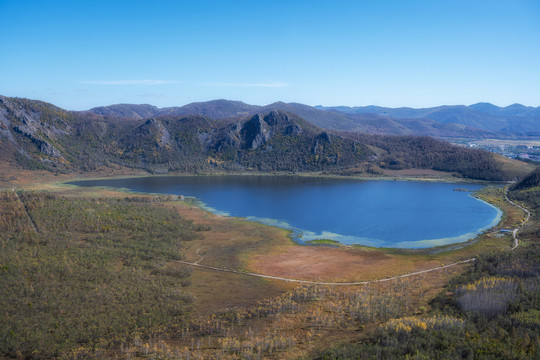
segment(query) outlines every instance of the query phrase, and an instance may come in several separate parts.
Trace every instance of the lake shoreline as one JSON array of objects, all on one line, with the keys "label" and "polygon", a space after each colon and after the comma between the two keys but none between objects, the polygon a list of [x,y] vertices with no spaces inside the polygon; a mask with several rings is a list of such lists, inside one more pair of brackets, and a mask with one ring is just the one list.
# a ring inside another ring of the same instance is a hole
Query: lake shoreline
[{"label": "lake shoreline", "polygon": [[344,179],[355,180],[396,181],[440,182],[443,183],[469,184],[507,184],[511,182],[507,181],[491,181],[457,177],[450,175],[443,177],[413,176],[377,175],[347,175],[327,174],[319,172],[217,172],[213,173],[180,173],[152,174],[146,173],[114,176],[75,176],[67,180],[63,180],[59,182],[50,182],[58,185],[74,181],[93,180],[113,180],[120,179],[143,178],[176,177],[183,177],[198,176],[202,177],[225,176],[266,176],[270,177],[275,176],[288,176],[312,178]]},{"label": "lake shoreline", "polygon": [[[438,238],[431,240],[415,240],[399,242],[409,246],[404,247],[403,245],[391,247],[383,246],[371,246],[365,243],[345,243],[335,239],[322,237],[301,239],[305,232],[286,223],[278,222],[272,218],[262,218],[254,216],[232,216],[242,219],[280,228],[289,231],[291,240],[298,245],[309,246],[348,246],[378,249],[388,249],[392,251],[419,252],[430,252],[445,251],[471,244],[484,232],[496,226],[500,223],[503,213],[499,208],[475,196],[471,196],[495,209],[498,213],[495,219],[487,226],[466,234],[457,236]],[[314,173],[307,174],[275,173],[270,174],[266,173],[260,174],[251,173],[247,174],[222,174],[226,176],[264,176],[273,177],[273,176],[346,180],[365,181],[370,180],[389,181],[393,180],[423,182],[417,178],[407,178],[371,177],[331,176]],[[100,180],[117,180],[139,178],[149,178],[178,177],[176,175],[149,175],[145,176],[129,176],[76,179],[61,182],[57,185],[69,187],[78,186],[69,182]],[[201,200],[194,197],[195,201],[189,202],[200,208],[211,213],[223,216],[230,216],[229,213],[212,208]],[[429,182],[481,185],[494,185],[494,182],[474,181],[449,181],[455,179],[447,179],[447,181],[437,181],[433,178]],[[101,186],[100,187],[122,192],[161,195],[165,193],[141,192],[127,188]],[[422,244],[433,243],[433,246],[411,247],[409,243]],[[209,174],[197,176],[206,177],[218,177],[223,175]],[[184,174],[179,177],[194,177],[190,174]],[[457,241],[451,239],[462,239],[465,235],[465,240]],[[333,243],[323,244],[326,239]],[[365,238],[372,242],[373,239]],[[440,245],[441,241],[447,242]]]}]

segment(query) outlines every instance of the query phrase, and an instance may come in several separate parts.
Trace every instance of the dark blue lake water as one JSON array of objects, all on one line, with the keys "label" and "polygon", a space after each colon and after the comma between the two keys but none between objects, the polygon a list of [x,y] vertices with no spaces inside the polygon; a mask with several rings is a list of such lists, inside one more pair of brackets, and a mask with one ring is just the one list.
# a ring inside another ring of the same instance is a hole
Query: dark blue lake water
[{"label": "dark blue lake water", "polygon": [[453,191],[457,189],[479,190],[482,185],[399,181],[366,181],[346,179],[313,178],[289,176],[175,176],[81,181],[71,182],[80,186],[102,186],[124,188],[139,192],[174,194],[194,197],[201,201],[206,209],[219,214],[240,217],[298,231],[299,240],[331,239],[346,244],[359,244],[378,247],[423,248],[467,241],[482,231],[497,224],[502,214],[500,210],[471,196],[471,192]]}]

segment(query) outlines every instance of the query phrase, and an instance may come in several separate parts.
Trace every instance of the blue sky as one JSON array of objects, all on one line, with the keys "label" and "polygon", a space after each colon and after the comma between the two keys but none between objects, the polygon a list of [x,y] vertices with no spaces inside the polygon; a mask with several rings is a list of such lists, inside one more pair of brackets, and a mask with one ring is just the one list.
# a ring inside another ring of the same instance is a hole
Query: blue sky
[{"label": "blue sky", "polygon": [[540,106],[540,0],[367,1],[264,1],[115,1],[87,0],[55,1],[0,0],[0,94],[44,100],[68,109],[79,110],[116,103],[148,103],[160,106],[177,106],[192,102],[223,98],[263,105],[276,101],[299,102],[311,105],[367,105],[424,107],[445,104],[469,104],[485,101],[504,106],[517,102],[533,106]]}]

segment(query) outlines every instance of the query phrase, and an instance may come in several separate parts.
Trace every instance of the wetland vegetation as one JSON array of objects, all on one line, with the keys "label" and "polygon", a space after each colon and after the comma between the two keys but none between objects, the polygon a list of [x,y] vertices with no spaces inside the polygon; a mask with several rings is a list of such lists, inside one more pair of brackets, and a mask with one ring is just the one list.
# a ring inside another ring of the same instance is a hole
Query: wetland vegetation
[{"label": "wetland vegetation", "polygon": [[[174,197],[163,195],[140,195],[95,189],[53,187],[51,191],[5,191],[1,193],[1,280],[3,289],[0,337],[1,356],[29,358],[153,358],[157,359],[368,358],[534,358],[538,355],[539,263],[536,216],[520,234],[522,245],[512,253],[507,250],[512,242],[510,235],[491,233],[482,235],[478,241],[462,248],[436,253],[414,253],[363,248],[300,247],[290,242],[283,231],[266,226],[210,214]],[[437,266],[484,253],[473,266],[464,264],[441,270],[386,282],[347,287],[300,285],[191,268],[175,263],[180,259],[196,261],[202,257],[203,264],[256,272],[265,261],[274,265],[265,271],[277,272],[284,254],[296,254],[295,260],[305,273],[297,272],[292,277],[331,278],[338,281],[387,277]],[[505,210],[502,227],[516,227],[524,218],[523,212],[504,201],[502,188],[487,188],[481,196]],[[535,187],[517,188],[509,196],[537,211]],[[305,267],[315,252],[319,260],[311,270]],[[313,272],[317,265],[334,266]]]},{"label": "wetland vegetation", "polygon": [[[148,193],[161,193],[193,196],[202,202],[201,206],[215,213],[245,218],[295,231],[295,238],[300,242],[315,240],[332,240],[349,245],[356,244],[378,247],[409,248],[424,248],[462,242],[472,239],[479,233],[498,224],[501,214],[498,209],[463,192],[453,191],[457,184],[437,182],[391,181],[365,181],[347,178],[262,175],[240,176],[223,175],[219,176],[169,176],[79,181],[71,183],[81,186],[104,186],[121,188]],[[472,191],[481,189],[483,185],[460,183],[460,187]]]}]

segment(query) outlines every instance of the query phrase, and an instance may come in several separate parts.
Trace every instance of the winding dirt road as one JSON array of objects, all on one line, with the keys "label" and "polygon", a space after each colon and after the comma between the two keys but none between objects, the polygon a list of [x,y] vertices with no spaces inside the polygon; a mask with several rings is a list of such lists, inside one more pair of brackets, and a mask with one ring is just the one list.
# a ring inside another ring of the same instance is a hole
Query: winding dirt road
[{"label": "winding dirt road", "polygon": [[[216,271],[232,273],[282,281],[318,285],[346,286],[363,285],[388,281],[427,273],[475,261],[477,258],[472,258],[453,263],[419,271],[391,277],[374,280],[354,282],[327,282],[303,280],[266,275],[223,268],[200,264],[200,263],[204,258],[199,252],[204,246],[195,251],[200,258],[197,262],[191,262],[176,260],[175,262],[187,265]],[[504,196],[506,201],[524,211],[527,215],[520,225],[514,229],[513,228],[512,234],[514,242],[510,250],[513,250],[518,247],[519,243],[517,235],[518,231],[529,221],[531,214],[529,210],[515,203],[508,198],[507,195],[509,187],[506,187]]]},{"label": "winding dirt road", "polygon": [[513,250],[518,247],[519,243],[518,237],[517,236],[517,232],[529,221],[531,214],[529,210],[517,204],[510,200],[507,196],[508,190],[509,188],[507,187],[504,194],[505,200],[514,206],[517,207],[525,212],[527,216],[517,228],[513,229],[512,233],[514,241],[514,243],[511,249],[509,250]]}]

